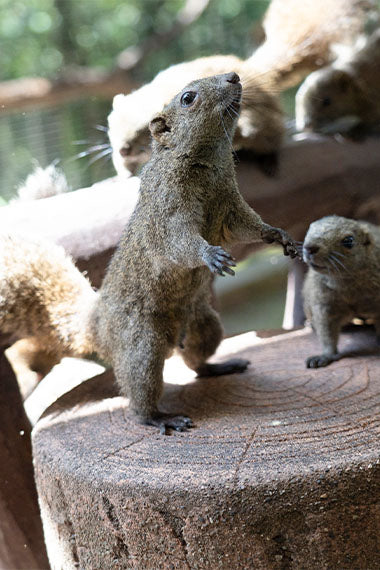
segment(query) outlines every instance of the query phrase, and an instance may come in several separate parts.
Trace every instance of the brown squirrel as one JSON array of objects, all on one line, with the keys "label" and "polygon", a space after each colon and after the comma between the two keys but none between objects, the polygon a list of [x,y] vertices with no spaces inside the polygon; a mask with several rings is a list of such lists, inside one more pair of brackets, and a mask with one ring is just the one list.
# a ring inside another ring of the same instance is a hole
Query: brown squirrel
[{"label": "brown squirrel", "polygon": [[183,416],[168,416],[158,411],[158,404],[162,389],[162,372],[164,361],[174,349],[180,350],[185,362],[200,375],[216,375],[243,371],[249,362],[238,359],[219,364],[206,363],[222,339],[222,328],[217,314],[210,304],[210,278],[212,273],[233,275],[234,262],[227,250],[238,242],[264,241],[281,243],[286,254],[297,255],[296,246],[284,231],[267,225],[246,203],[238,190],[230,141],[236,126],[241,96],[241,85],[235,72],[193,82],[177,95],[165,109],[152,120],[150,127],[153,138],[152,158],[142,172],[139,201],[112,259],[99,293],[95,293],[60,248],[7,237],[2,238],[1,249],[0,330],[4,333],[36,337],[42,347],[46,346],[60,357],[66,354],[79,355],[95,352],[112,365],[121,391],[130,398],[130,407],[144,423],[159,426],[163,433],[168,428],[183,430],[191,425],[191,420]]},{"label": "brown squirrel", "polygon": [[342,52],[340,57],[330,65],[309,75],[299,89],[296,96],[296,122],[298,130],[309,129],[313,131],[351,133],[360,127],[370,129],[376,126],[379,130],[380,118],[380,105],[378,95],[380,84],[380,28],[367,38],[363,37],[352,47]]},{"label": "brown squirrel", "polygon": [[369,223],[336,216],[328,216],[314,222],[310,225],[303,244],[303,259],[310,266],[303,288],[305,314],[312,324],[322,345],[322,354],[309,357],[306,362],[308,368],[324,367],[340,357],[337,348],[339,334],[342,326],[349,323],[354,317],[369,318],[374,319],[378,337],[380,338],[380,228]]},{"label": "brown squirrel", "polygon": [[113,162],[118,174],[135,173],[139,166],[148,160],[150,153],[150,141],[148,125],[154,114],[160,111],[180,89],[190,81],[211,75],[234,71],[240,75],[243,88],[242,108],[234,139],[234,148],[252,150],[260,158],[276,154],[281,146],[285,130],[284,117],[278,97],[278,92],[296,84],[309,73],[333,60],[331,47],[334,42],[351,43],[362,30],[368,13],[375,6],[372,0],[283,0],[272,0],[265,16],[263,24],[266,40],[245,62],[233,55],[216,55],[174,65],[162,71],[149,83],[127,95],[116,95],[113,102],[113,109],[108,118],[110,143],[113,149]]}]

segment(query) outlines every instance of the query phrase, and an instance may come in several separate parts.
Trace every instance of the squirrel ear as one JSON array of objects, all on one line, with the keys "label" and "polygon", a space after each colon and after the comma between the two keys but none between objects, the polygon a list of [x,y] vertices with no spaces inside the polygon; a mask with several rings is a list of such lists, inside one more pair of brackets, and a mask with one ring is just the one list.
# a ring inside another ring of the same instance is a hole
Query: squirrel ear
[{"label": "squirrel ear", "polygon": [[169,134],[171,131],[166,118],[162,113],[153,118],[149,125],[149,128],[152,135],[157,141],[163,145],[168,145],[170,138]]}]

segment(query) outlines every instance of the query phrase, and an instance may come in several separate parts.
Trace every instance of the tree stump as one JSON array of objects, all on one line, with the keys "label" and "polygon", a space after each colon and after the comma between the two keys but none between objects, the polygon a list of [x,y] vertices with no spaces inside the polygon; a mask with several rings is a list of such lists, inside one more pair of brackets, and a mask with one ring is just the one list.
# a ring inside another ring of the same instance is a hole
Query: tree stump
[{"label": "tree stump", "polygon": [[342,335],[341,346],[354,354],[318,371],[305,369],[304,358],[318,351],[318,341],[312,333],[302,330],[258,342],[252,346],[252,334],[235,338],[239,356],[249,358],[252,364],[246,373],[218,378],[197,379],[184,385],[166,384],[162,404],[164,410],[181,410],[193,417],[196,427],[187,432],[161,436],[156,429],[136,424],[129,415],[126,399],[118,396],[110,372],[97,376],[71,391],[50,407],[34,428],[33,441],[36,479],[50,562],[53,569],[158,569],[194,569],[379,568],[380,526],[380,441],[380,359],[375,347],[374,333],[362,332]]}]

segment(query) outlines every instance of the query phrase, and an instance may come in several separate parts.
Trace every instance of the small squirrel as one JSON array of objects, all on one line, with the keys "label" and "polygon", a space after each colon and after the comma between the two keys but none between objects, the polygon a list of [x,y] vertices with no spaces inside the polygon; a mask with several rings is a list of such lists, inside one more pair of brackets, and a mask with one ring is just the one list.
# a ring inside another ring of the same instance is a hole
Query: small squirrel
[{"label": "small squirrel", "polygon": [[380,336],[380,228],[367,222],[357,221],[333,215],[325,217],[312,223],[306,235],[303,246],[303,258],[309,267],[303,288],[305,314],[312,324],[322,345],[322,354],[309,357],[306,362],[308,368],[316,368],[328,365],[339,357],[337,346],[339,334],[342,326],[348,323],[355,317],[374,319],[377,335]]},{"label": "small squirrel", "polygon": [[378,93],[380,86],[380,28],[366,38],[362,37],[353,47],[342,51],[341,55],[330,65],[309,75],[299,89],[296,96],[296,125],[298,130],[308,129],[322,132],[356,133],[360,127],[362,132],[366,127],[368,131],[374,128],[379,128],[380,118],[380,105]]},{"label": "small squirrel", "polygon": [[163,433],[168,427],[183,431],[192,425],[190,418],[163,414],[157,409],[163,385],[162,375],[164,361],[175,348],[180,351],[186,363],[200,375],[217,375],[243,371],[249,362],[237,359],[218,364],[206,363],[222,339],[222,328],[217,314],[210,304],[210,281],[212,273],[233,275],[234,262],[228,251],[234,243],[260,241],[281,243],[286,254],[297,255],[296,246],[285,232],[266,224],[246,203],[238,190],[230,141],[236,126],[241,96],[241,85],[235,72],[196,81],[187,86],[150,124],[153,141],[152,157],[142,172],[139,201],[112,259],[99,293],[93,292],[89,284],[57,246],[47,248],[46,244],[31,244],[7,237],[3,238],[2,249],[0,303],[0,330],[4,333],[38,337],[40,343],[60,355],[95,353],[112,365],[122,394],[130,397],[130,407],[143,423],[157,425]]},{"label": "small squirrel", "polygon": [[234,149],[249,149],[260,158],[275,156],[281,146],[286,127],[278,95],[280,91],[296,84],[309,73],[332,60],[331,46],[334,42],[351,43],[363,29],[368,13],[375,6],[372,0],[283,0],[272,0],[263,22],[266,40],[249,58],[244,61],[232,55],[219,55],[201,58],[172,66],[162,71],[149,83],[127,95],[116,95],[113,102],[113,109],[108,118],[110,143],[113,149],[113,163],[119,175],[130,172],[135,174],[139,166],[148,160],[150,153],[149,122],[170,100],[189,81],[212,75],[234,71],[240,76],[243,87],[242,108],[234,139]]}]

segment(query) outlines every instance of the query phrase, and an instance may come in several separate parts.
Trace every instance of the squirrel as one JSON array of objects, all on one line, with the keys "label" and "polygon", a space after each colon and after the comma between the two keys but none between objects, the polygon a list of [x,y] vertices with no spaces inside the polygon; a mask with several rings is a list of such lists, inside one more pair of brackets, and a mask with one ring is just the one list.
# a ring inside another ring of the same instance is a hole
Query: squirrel
[{"label": "squirrel", "polygon": [[373,128],[379,127],[380,119],[380,105],[378,97],[378,92],[380,84],[380,28],[367,37],[361,37],[354,46],[341,52],[340,56],[330,65],[309,75],[299,89],[296,95],[296,125],[298,130],[308,129],[313,131],[328,132],[354,133],[360,129],[369,131]]},{"label": "squirrel", "polygon": [[272,0],[264,17],[263,26],[266,38],[262,45],[245,61],[233,55],[218,55],[201,58],[172,66],[162,71],[149,83],[127,95],[117,94],[113,101],[113,108],[108,117],[108,134],[113,153],[113,163],[118,174],[135,174],[138,168],[148,160],[150,153],[149,122],[187,82],[207,76],[234,71],[240,76],[243,87],[242,108],[234,139],[235,150],[246,149],[252,151],[259,159],[276,155],[280,149],[286,130],[284,117],[278,95],[282,90],[295,85],[310,72],[330,62],[333,56],[331,47],[334,42],[352,43],[363,29],[368,13],[374,6],[373,0],[298,0]]},{"label": "squirrel", "polygon": [[306,362],[307,368],[316,368],[326,366],[340,357],[337,348],[339,334],[342,326],[349,323],[354,317],[369,318],[374,320],[378,338],[380,338],[380,228],[372,224],[333,215],[317,220],[310,225],[303,244],[303,258],[309,267],[303,289],[305,314],[312,324],[322,345],[322,354],[309,357]]},{"label": "squirrel", "polygon": [[285,254],[297,255],[296,245],[283,230],[267,225],[246,203],[238,190],[230,141],[237,123],[242,88],[238,77],[234,72],[192,82],[181,92],[151,121],[150,128],[153,139],[151,159],[142,171],[139,201],[114,254],[99,292],[95,292],[58,246],[31,243],[8,237],[2,238],[0,306],[0,331],[9,335],[36,337],[40,345],[47,346],[59,356],[96,353],[113,367],[121,393],[129,397],[130,407],[142,423],[158,426],[163,434],[170,428],[181,431],[191,427],[192,421],[184,416],[162,414],[158,407],[163,384],[162,375],[164,361],[174,349],[179,350],[187,364],[200,375],[217,375],[243,371],[249,362],[237,359],[217,364],[207,363],[222,338],[222,329],[218,315],[210,303],[210,281],[213,273],[233,275],[234,260],[228,252],[234,243],[258,241],[277,242],[283,245]]}]

